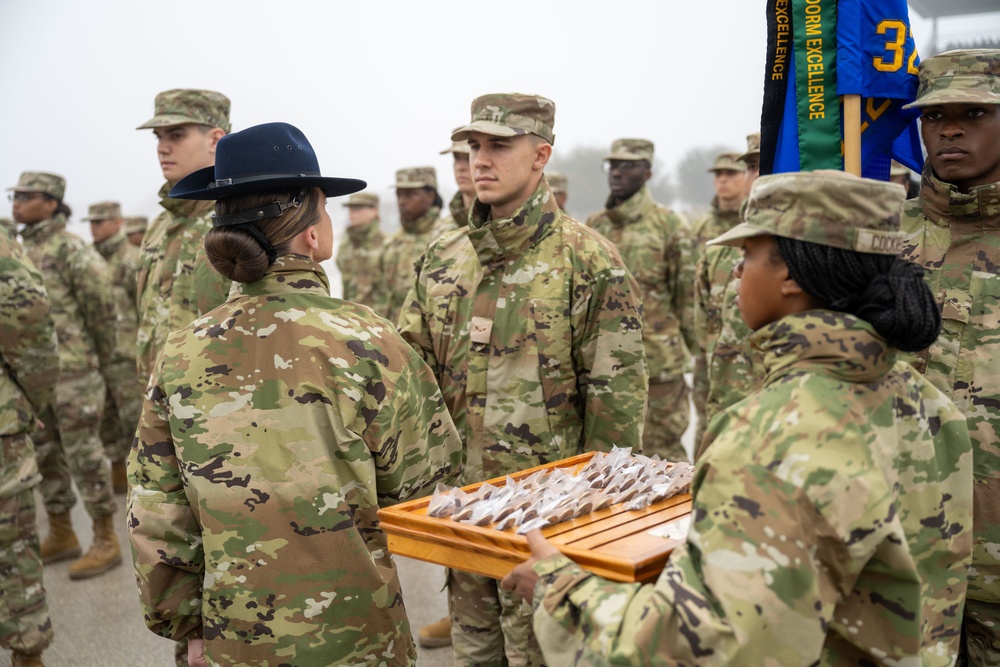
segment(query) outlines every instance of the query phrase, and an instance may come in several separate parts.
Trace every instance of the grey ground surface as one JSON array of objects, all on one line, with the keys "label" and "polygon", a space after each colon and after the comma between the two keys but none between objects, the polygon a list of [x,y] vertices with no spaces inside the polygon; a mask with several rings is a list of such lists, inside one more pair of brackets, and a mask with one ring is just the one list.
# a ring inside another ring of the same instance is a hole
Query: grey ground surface
[{"label": "grey ground surface", "polygon": [[[46,667],[171,667],[173,663],[173,643],[149,633],[143,622],[125,540],[124,499],[119,495],[115,521],[125,557],[123,564],[99,577],[81,581],[71,581],[68,576],[69,561],[52,564],[45,567],[44,580],[56,639],[43,655]],[[446,594],[441,590],[444,580],[444,571],[441,567],[405,558],[397,558],[404,598],[414,634],[424,625],[447,616]],[[451,648],[424,649],[418,648],[418,667],[453,667]],[[73,512],[74,527],[83,545],[89,545],[92,534],[89,518],[79,502]],[[40,535],[47,533],[47,522],[38,497]],[[10,653],[0,650],[0,667],[10,667]]]}]

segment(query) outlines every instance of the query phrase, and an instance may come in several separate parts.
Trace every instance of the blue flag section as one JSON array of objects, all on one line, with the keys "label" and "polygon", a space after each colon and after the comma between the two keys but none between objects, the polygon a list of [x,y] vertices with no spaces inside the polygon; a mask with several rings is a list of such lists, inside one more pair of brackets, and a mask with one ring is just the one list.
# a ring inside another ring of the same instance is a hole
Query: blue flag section
[{"label": "blue flag section", "polygon": [[900,108],[916,97],[919,58],[910,27],[906,0],[839,0],[837,10],[838,67],[837,88],[838,95],[857,94],[862,96],[862,170],[865,177],[887,179],[889,166],[886,156],[891,156],[919,174],[923,164],[917,120],[919,109],[905,111]]},{"label": "blue flag section", "polygon": [[[901,107],[914,98],[916,91],[918,57],[910,29],[906,0],[767,0],[768,45],[764,96],[761,121],[761,174],[806,170],[842,165],[842,127],[839,104],[830,101],[833,90],[837,96],[854,94],[862,96],[861,151],[863,176],[888,180],[891,157],[919,173],[923,163],[917,124],[918,110],[904,111]],[[822,141],[823,134],[834,135]]]}]

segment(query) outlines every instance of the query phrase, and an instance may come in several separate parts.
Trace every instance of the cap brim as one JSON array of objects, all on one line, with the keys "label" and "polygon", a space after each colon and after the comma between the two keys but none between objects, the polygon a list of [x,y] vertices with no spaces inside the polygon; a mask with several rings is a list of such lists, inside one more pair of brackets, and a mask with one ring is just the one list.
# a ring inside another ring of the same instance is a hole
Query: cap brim
[{"label": "cap brim", "polygon": [[757,150],[748,151],[741,155],[736,159],[739,161],[745,161],[747,157],[754,156],[760,156],[760,149],[755,149]]},{"label": "cap brim", "polygon": [[979,104],[1000,105],[1000,94],[992,93],[988,91],[972,91],[960,89],[945,89],[929,93],[903,106],[903,110],[946,104]]},{"label": "cap brim", "polygon": [[771,232],[743,222],[717,237],[706,242],[707,246],[725,245],[727,246],[740,247],[743,239],[758,236],[771,234]]},{"label": "cap brim", "polygon": [[412,182],[400,183],[396,182],[394,186],[395,189],[419,189],[427,187],[431,188],[436,190],[436,186],[431,184],[413,183]]},{"label": "cap brim", "polygon": [[451,141],[462,141],[467,139],[472,133],[477,132],[493,136],[510,137],[528,134],[528,131],[516,129],[503,125],[486,121],[476,121],[455,131],[451,136]]},{"label": "cap brim", "polygon": [[611,153],[606,155],[601,159],[606,160],[636,161],[644,160],[648,162],[649,158],[640,156],[630,153]]},{"label": "cap brim", "polygon": [[217,187],[209,187],[215,180],[215,168],[213,166],[196,171],[182,179],[170,190],[169,197],[177,199],[200,200],[214,200],[227,196],[265,190],[301,187],[318,187],[328,196],[343,196],[363,190],[368,185],[365,181],[357,179],[294,175],[284,176],[266,175],[242,179],[231,184]]},{"label": "cap brim", "polygon": [[190,124],[207,125],[204,121],[181,115],[159,115],[152,118],[136,128],[137,130]]}]

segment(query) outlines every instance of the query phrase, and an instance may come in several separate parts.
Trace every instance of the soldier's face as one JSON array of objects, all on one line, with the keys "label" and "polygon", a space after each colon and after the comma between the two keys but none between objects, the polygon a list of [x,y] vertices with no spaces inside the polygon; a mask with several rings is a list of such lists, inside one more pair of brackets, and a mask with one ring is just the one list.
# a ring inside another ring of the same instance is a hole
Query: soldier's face
[{"label": "soldier's face", "polygon": [[953,103],[924,107],[921,117],[921,133],[931,166],[936,176],[943,181],[955,185],[961,192],[967,192],[970,188],[1000,181],[1000,105],[982,105]]},{"label": "soldier's face", "polygon": [[194,124],[185,124],[153,129],[157,141],[157,154],[164,178],[172,184],[197,170],[214,165],[216,144],[222,135],[222,130]]},{"label": "soldier's face", "polygon": [[428,188],[401,188],[397,190],[397,199],[400,216],[402,220],[408,222],[417,220],[428,212],[434,201],[434,192]]},{"label": "soldier's face", "polygon": [[720,169],[714,173],[714,186],[716,195],[721,199],[730,200],[741,197],[743,193],[744,180],[742,172],[726,169]]},{"label": "soldier's face", "polygon": [[453,167],[456,184],[460,193],[466,197],[475,197],[475,189],[472,178],[470,160],[468,154],[460,153],[453,153],[454,161]]},{"label": "soldier's face", "polygon": [[786,314],[782,309],[783,303],[781,296],[783,283],[789,278],[788,268],[778,253],[773,237],[766,235],[744,239],[742,247],[743,257],[734,270],[734,276],[740,280],[737,290],[736,302],[743,320],[751,330],[756,330],[778,319]]},{"label": "soldier's face", "polygon": [[367,224],[374,220],[378,215],[378,209],[374,206],[361,206],[354,205],[348,206],[349,226],[359,226]]},{"label": "soldier's face", "polygon": [[527,135],[511,137],[499,137],[474,131],[469,137],[471,169],[477,197],[481,203],[491,206],[493,218],[507,217],[511,214],[530,197],[536,187],[551,154],[551,147],[548,143],[535,141]]},{"label": "soldier's face", "polygon": [[122,221],[119,217],[112,219],[99,219],[90,221],[90,227],[93,239],[95,243],[99,243],[113,236],[121,227]]},{"label": "soldier's face", "polygon": [[140,231],[127,234],[127,238],[128,242],[137,247],[141,247],[142,241],[144,237],[145,232]]},{"label": "soldier's face", "polygon": [[42,193],[17,193],[21,195],[14,198],[12,206],[12,217],[17,224],[26,225],[35,224],[49,219],[54,215],[59,203],[55,200],[46,198]]},{"label": "soldier's face", "polygon": [[648,181],[652,174],[649,163],[644,160],[609,160],[605,165],[608,175],[608,182],[611,196],[619,201],[624,201],[634,194]]},{"label": "soldier's face", "polygon": [[316,234],[318,243],[318,247],[314,254],[314,261],[321,262],[330,259],[333,254],[333,245],[334,237],[331,218],[327,210],[326,203],[326,195],[321,195],[321,203],[319,219],[315,226]]}]

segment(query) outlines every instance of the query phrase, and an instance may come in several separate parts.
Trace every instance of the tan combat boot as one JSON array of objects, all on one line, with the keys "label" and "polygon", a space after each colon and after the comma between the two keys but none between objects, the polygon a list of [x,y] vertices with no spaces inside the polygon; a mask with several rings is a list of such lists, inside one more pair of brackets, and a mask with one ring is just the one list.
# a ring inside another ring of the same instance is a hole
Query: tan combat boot
[{"label": "tan combat boot", "polygon": [[451,626],[450,618],[446,617],[436,622],[426,625],[419,630],[418,637],[418,641],[421,646],[427,648],[432,648],[448,646],[452,643],[450,630]]},{"label": "tan combat boot", "polygon": [[45,667],[41,657],[41,652],[33,654],[25,654],[15,651],[12,655],[11,667]]},{"label": "tan combat boot", "polygon": [[123,561],[117,537],[114,530],[113,521],[113,515],[107,515],[94,520],[94,534],[93,541],[88,551],[79,559],[71,564],[69,575],[71,579],[84,579],[98,575],[118,565]]},{"label": "tan combat boot", "polygon": [[126,463],[125,459],[120,461],[112,461],[111,466],[111,475],[113,490],[114,494],[125,494],[128,489]]},{"label": "tan combat boot", "polygon": [[70,512],[59,514],[49,514],[49,532],[40,545],[41,556],[43,564],[46,564],[79,556],[82,552],[78,539],[73,530]]}]

